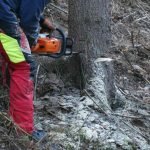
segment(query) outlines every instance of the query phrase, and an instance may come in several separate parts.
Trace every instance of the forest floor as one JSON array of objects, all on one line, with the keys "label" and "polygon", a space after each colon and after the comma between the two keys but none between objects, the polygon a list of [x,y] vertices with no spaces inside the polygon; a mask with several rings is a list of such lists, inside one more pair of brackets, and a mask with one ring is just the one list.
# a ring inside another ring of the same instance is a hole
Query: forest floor
[{"label": "forest floor", "polygon": [[[34,102],[35,112],[35,124],[36,128],[46,131],[47,135],[47,138],[34,145],[27,136],[19,137],[17,135],[16,126],[11,124],[11,120],[7,116],[6,111],[8,108],[8,90],[0,87],[0,105],[1,109],[0,116],[0,150],[21,150],[26,149],[53,150],[104,150],[108,149],[117,150],[150,150],[150,17],[150,3],[148,0],[126,1],[114,0],[113,3],[112,19],[113,21],[112,25],[113,37],[111,50],[107,56],[113,59],[114,67],[116,90],[116,98],[111,107],[112,109],[108,116],[103,112],[92,98],[87,91],[82,91],[72,85],[71,81],[67,80],[67,71],[64,73],[62,61],[55,60],[57,61],[45,57],[41,58],[36,58],[40,65],[36,89],[36,97]],[[55,25],[62,28],[67,32],[67,6],[66,1],[59,0],[56,1],[45,10],[45,14],[53,20]],[[63,63],[68,63],[68,58],[62,58]],[[50,12],[52,16],[48,16]]]}]

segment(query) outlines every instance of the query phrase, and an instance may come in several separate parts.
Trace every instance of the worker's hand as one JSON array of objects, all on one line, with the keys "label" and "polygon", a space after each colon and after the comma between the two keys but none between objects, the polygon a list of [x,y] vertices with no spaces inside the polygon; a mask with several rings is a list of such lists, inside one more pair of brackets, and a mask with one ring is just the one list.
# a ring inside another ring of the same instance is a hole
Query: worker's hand
[{"label": "worker's hand", "polygon": [[56,29],[53,25],[48,18],[45,18],[42,24],[41,23],[42,30],[41,28],[41,32],[49,32],[47,33],[52,32]]}]

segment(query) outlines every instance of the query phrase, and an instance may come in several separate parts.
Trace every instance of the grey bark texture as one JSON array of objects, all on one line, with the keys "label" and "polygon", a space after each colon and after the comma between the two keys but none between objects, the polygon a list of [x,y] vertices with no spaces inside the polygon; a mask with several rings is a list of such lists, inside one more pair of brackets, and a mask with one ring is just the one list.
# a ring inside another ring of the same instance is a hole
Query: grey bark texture
[{"label": "grey bark texture", "polygon": [[109,50],[111,43],[111,0],[69,0],[69,35],[74,38],[74,50],[75,52],[79,52],[80,62],[79,68],[80,68],[82,79],[82,83],[83,81],[85,88],[98,100],[99,98],[99,104],[103,104],[106,105],[106,108],[110,106],[115,96],[115,92],[113,72],[113,68],[112,61],[105,60],[95,61],[99,58],[105,57],[105,56]]},{"label": "grey bark texture", "polygon": [[85,55],[86,58],[89,59],[89,56],[93,58],[97,58],[105,54],[109,48],[110,44],[111,30],[110,28],[111,20],[110,14],[111,8],[110,4],[111,0],[70,0],[69,3],[69,34],[73,36],[75,41],[75,45],[74,47],[76,51],[82,51]]}]

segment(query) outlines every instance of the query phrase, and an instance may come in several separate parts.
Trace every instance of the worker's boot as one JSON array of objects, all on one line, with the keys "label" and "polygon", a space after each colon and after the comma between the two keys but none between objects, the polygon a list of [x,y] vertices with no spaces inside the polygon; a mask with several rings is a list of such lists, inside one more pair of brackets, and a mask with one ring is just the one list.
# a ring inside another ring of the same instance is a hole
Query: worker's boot
[{"label": "worker's boot", "polygon": [[47,136],[47,134],[42,130],[35,130],[34,132],[33,130],[32,137],[35,141],[40,141],[44,140]]}]

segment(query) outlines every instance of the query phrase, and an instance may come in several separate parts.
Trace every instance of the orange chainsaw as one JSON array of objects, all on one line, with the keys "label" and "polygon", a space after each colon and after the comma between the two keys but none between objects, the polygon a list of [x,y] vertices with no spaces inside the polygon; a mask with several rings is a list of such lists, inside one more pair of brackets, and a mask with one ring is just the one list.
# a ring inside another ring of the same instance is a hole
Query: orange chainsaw
[{"label": "orange chainsaw", "polygon": [[40,34],[36,45],[32,48],[32,53],[38,54],[44,56],[46,56],[54,58],[60,58],[62,56],[68,56],[72,54],[73,40],[74,39],[69,38],[64,35],[63,31],[57,28],[55,31],[55,35],[47,34]]}]

